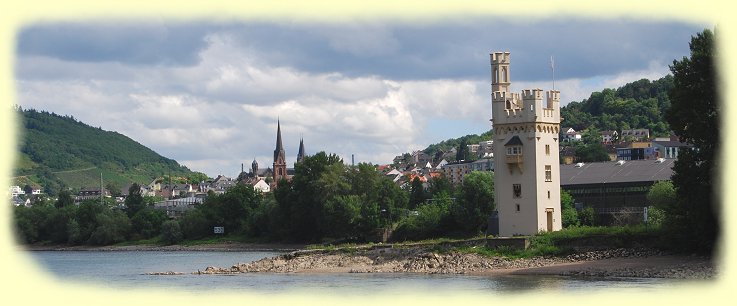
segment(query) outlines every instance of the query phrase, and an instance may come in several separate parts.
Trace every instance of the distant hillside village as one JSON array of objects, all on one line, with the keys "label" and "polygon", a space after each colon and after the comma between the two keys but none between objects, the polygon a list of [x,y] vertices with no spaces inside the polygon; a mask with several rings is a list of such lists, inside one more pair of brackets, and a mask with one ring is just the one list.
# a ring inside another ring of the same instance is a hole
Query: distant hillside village
[{"label": "distant hillside village", "polygon": [[[599,162],[582,162],[575,152],[577,143],[583,142],[582,132],[564,126],[560,131],[561,187],[574,195],[577,210],[590,205],[602,214],[626,211],[642,213],[644,207],[649,206],[645,201],[645,195],[651,185],[658,181],[671,179],[673,162],[678,156],[678,151],[691,146],[679,141],[677,136],[663,137],[651,137],[648,129],[628,129],[620,131],[600,131],[600,145],[604,147],[609,157],[609,161]],[[237,179],[220,175],[195,184],[168,182],[161,177],[140,186],[141,195],[160,199],[153,205],[159,209],[166,210],[168,217],[177,218],[204,201],[208,194],[221,194],[237,184],[246,184],[263,193],[268,193],[277,188],[276,183],[283,177],[289,180],[294,174],[294,168],[287,168],[281,137],[281,128],[278,124],[274,163],[263,169],[255,159],[247,170],[242,166]],[[412,180],[419,180],[424,188],[428,188],[431,180],[444,177],[454,185],[462,184],[465,175],[475,171],[494,171],[494,153],[492,140],[485,140],[478,143],[468,144],[460,155],[461,147],[455,147],[430,155],[421,150],[396,156],[391,164],[377,165],[376,169],[403,189],[409,190]],[[27,186],[10,186],[8,195],[15,206],[31,206],[33,197],[44,196],[40,187]],[[74,198],[76,204],[88,199],[113,198],[111,192],[105,187],[82,186]],[[131,185],[121,187],[122,194],[115,196],[115,200],[120,206],[124,202],[126,193]],[[305,158],[304,141],[300,140],[297,162]],[[469,159],[459,159],[462,155]]]}]

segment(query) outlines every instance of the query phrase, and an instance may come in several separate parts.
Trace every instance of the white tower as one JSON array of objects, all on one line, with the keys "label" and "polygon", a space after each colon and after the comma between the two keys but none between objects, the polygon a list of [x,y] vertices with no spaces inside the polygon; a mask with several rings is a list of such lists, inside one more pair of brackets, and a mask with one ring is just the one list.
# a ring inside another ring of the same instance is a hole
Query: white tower
[{"label": "white tower", "polygon": [[499,220],[499,236],[529,235],[544,231],[555,231],[561,229],[559,150],[558,136],[560,125],[559,91],[552,90],[543,95],[542,89],[526,89],[520,94],[510,93],[509,88],[511,82],[509,69],[510,59],[510,52],[496,52],[491,54],[492,122],[494,132],[495,172],[495,202]]}]

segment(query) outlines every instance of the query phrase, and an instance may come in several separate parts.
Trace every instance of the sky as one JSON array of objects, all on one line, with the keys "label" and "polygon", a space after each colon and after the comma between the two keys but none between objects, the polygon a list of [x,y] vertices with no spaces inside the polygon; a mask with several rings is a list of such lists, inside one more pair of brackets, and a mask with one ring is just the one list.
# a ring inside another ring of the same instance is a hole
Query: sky
[{"label": "sky", "polygon": [[[215,175],[237,176],[243,163],[247,170],[254,158],[263,169],[272,165],[278,120],[289,166],[294,163],[301,137],[308,155],[321,151],[338,154],[349,164],[353,153],[356,162],[391,163],[394,156],[420,149],[446,139],[489,131],[491,117],[489,52],[511,51],[511,89],[515,92],[530,88],[552,89],[553,77],[563,105],[587,98],[592,92],[616,87],[644,78],[655,80],[669,73],[668,64],[689,54],[688,44],[691,36],[712,25],[679,21],[632,19],[539,18],[531,20],[492,15],[421,22],[374,20],[332,22],[304,21],[177,21],[160,18],[74,22],[39,22],[26,25],[17,33],[14,70],[17,105],[69,115],[89,125],[118,132],[193,170]],[[551,56],[556,70],[551,72]]]}]

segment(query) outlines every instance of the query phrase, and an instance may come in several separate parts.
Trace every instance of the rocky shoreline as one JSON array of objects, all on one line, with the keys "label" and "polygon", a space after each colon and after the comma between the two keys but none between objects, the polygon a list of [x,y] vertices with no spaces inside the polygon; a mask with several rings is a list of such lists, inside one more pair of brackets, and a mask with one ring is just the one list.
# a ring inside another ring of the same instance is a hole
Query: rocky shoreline
[{"label": "rocky shoreline", "polygon": [[208,267],[203,271],[192,272],[195,274],[277,273],[412,273],[435,274],[515,274],[616,277],[646,277],[688,279],[713,279],[716,275],[715,266],[709,258],[693,256],[680,256],[670,255],[654,249],[619,249],[584,252],[561,257],[538,257],[522,259],[514,259],[499,257],[487,257],[475,254],[453,252],[437,253],[424,248],[386,248],[335,250],[330,251],[320,250],[299,251],[247,263],[240,263],[228,268]]}]

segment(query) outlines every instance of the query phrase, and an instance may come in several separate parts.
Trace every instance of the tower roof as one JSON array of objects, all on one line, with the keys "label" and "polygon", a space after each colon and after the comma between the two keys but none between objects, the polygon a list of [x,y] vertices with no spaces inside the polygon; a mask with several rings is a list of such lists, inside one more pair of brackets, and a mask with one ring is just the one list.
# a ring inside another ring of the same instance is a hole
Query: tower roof
[{"label": "tower roof", "polygon": [[514,146],[523,145],[519,137],[518,136],[514,136],[503,146]]},{"label": "tower roof", "polygon": [[305,158],[305,152],[303,140],[304,139],[300,139],[300,142],[299,149],[297,157],[297,161],[300,162]]},{"label": "tower roof", "polygon": [[282,141],[280,127],[280,121],[278,120],[277,138],[276,143],[276,147],[274,151],[274,160],[275,162],[279,159],[277,158],[281,157],[283,161],[285,153],[282,143]]}]

